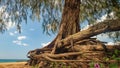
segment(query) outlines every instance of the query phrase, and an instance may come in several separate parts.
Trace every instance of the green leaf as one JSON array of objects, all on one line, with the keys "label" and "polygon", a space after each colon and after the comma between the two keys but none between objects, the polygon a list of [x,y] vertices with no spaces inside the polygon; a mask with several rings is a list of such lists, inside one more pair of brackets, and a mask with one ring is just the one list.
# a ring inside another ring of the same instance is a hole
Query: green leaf
[{"label": "green leaf", "polygon": [[91,62],[90,64],[89,62],[90,68],[94,68],[94,62]]},{"label": "green leaf", "polygon": [[109,68],[118,68],[118,64],[117,63],[113,63],[109,65]]},{"label": "green leaf", "polygon": [[107,58],[106,57],[105,61],[109,61],[111,59]]},{"label": "green leaf", "polygon": [[120,58],[113,58],[116,60],[120,60]]},{"label": "green leaf", "polygon": [[115,53],[113,56],[112,54],[112,59],[116,58],[116,57]]}]

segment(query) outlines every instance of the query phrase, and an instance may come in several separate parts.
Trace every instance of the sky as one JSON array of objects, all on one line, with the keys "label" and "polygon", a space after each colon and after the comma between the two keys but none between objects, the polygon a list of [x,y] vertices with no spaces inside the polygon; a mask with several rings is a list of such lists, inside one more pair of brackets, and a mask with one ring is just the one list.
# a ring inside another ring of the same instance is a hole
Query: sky
[{"label": "sky", "polygon": [[50,42],[54,39],[55,35],[53,33],[51,36],[47,35],[44,33],[43,32],[41,25],[41,23],[36,21],[34,21],[34,22],[29,19],[27,25],[26,23],[22,23],[22,32],[21,34],[17,32],[16,27],[15,27],[13,23],[13,25],[9,25],[8,30],[3,33],[4,34],[0,34],[0,59],[25,59],[27,58],[26,55],[28,51],[33,50],[37,48],[41,48]]}]

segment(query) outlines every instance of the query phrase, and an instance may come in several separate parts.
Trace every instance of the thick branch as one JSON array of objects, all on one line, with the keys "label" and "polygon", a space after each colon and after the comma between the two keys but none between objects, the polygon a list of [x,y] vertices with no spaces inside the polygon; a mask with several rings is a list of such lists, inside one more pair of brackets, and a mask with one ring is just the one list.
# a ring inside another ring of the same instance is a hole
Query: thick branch
[{"label": "thick branch", "polygon": [[110,32],[115,31],[119,31],[120,29],[120,17],[119,19],[113,20],[107,20],[103,22],[99,23],[89,27],[87,30],[84,30],[69,36],[66,38],[60,41],[60,43],[61,43],[63,44],[57,47],[61,47],[63,45],[70,45],[70,42],[69,42],[72,38],[74,41],[75,42],[88,38],[89,38],[93,36],[95,36],[102,33]]}]

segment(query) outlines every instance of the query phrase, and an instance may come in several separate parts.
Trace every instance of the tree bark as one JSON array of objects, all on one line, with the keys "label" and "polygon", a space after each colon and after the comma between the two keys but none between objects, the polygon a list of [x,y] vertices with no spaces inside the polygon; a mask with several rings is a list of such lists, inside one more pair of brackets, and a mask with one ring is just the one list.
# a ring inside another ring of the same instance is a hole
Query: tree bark
[{"label": "tree bark", "polygon": [[65,45],[70,45],[70,41],[71,39],[75,41],[72,42],[75,42],[85,39],[89,38],[93,36],[95,36],[99,34],[109,32],[116,31],[120,31],[120,17],[119,19],[113,20],[108,20],[101,22],[89,27],[88,29],[84,30],[69,36],[64,39],[63,38],[60,42],[59,40],[59,43],[63,42],[61,43],[63,44],[58,47],[62,47],[62,45],[67,46]]},{"label": "tree bark", "polygon": [[58,34],[54,40],[46,47],[51,48],[56,44],[56,43],[62,39],[66,38],[68,36],[76,33],[80,31],[79,19],[80,7],[80,0],[65,0],[65,3],[63,11],[62,18],[60,25]]}]

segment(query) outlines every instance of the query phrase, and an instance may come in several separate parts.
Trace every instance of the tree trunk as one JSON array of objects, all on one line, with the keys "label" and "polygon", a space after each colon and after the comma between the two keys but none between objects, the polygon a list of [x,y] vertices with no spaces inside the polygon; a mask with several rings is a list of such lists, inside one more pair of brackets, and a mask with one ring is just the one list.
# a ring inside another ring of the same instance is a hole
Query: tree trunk
[{"label": "tree trunk", "polygon": [[80,31],[79,19],[80,7],[80,0],[65,0],[65,3],[63,11],[62,18],[60,25],[58,34],[54,40],[46,47],[51,48],[57,43],[57,42],[65,38],[70,35],[74,34]]}]

